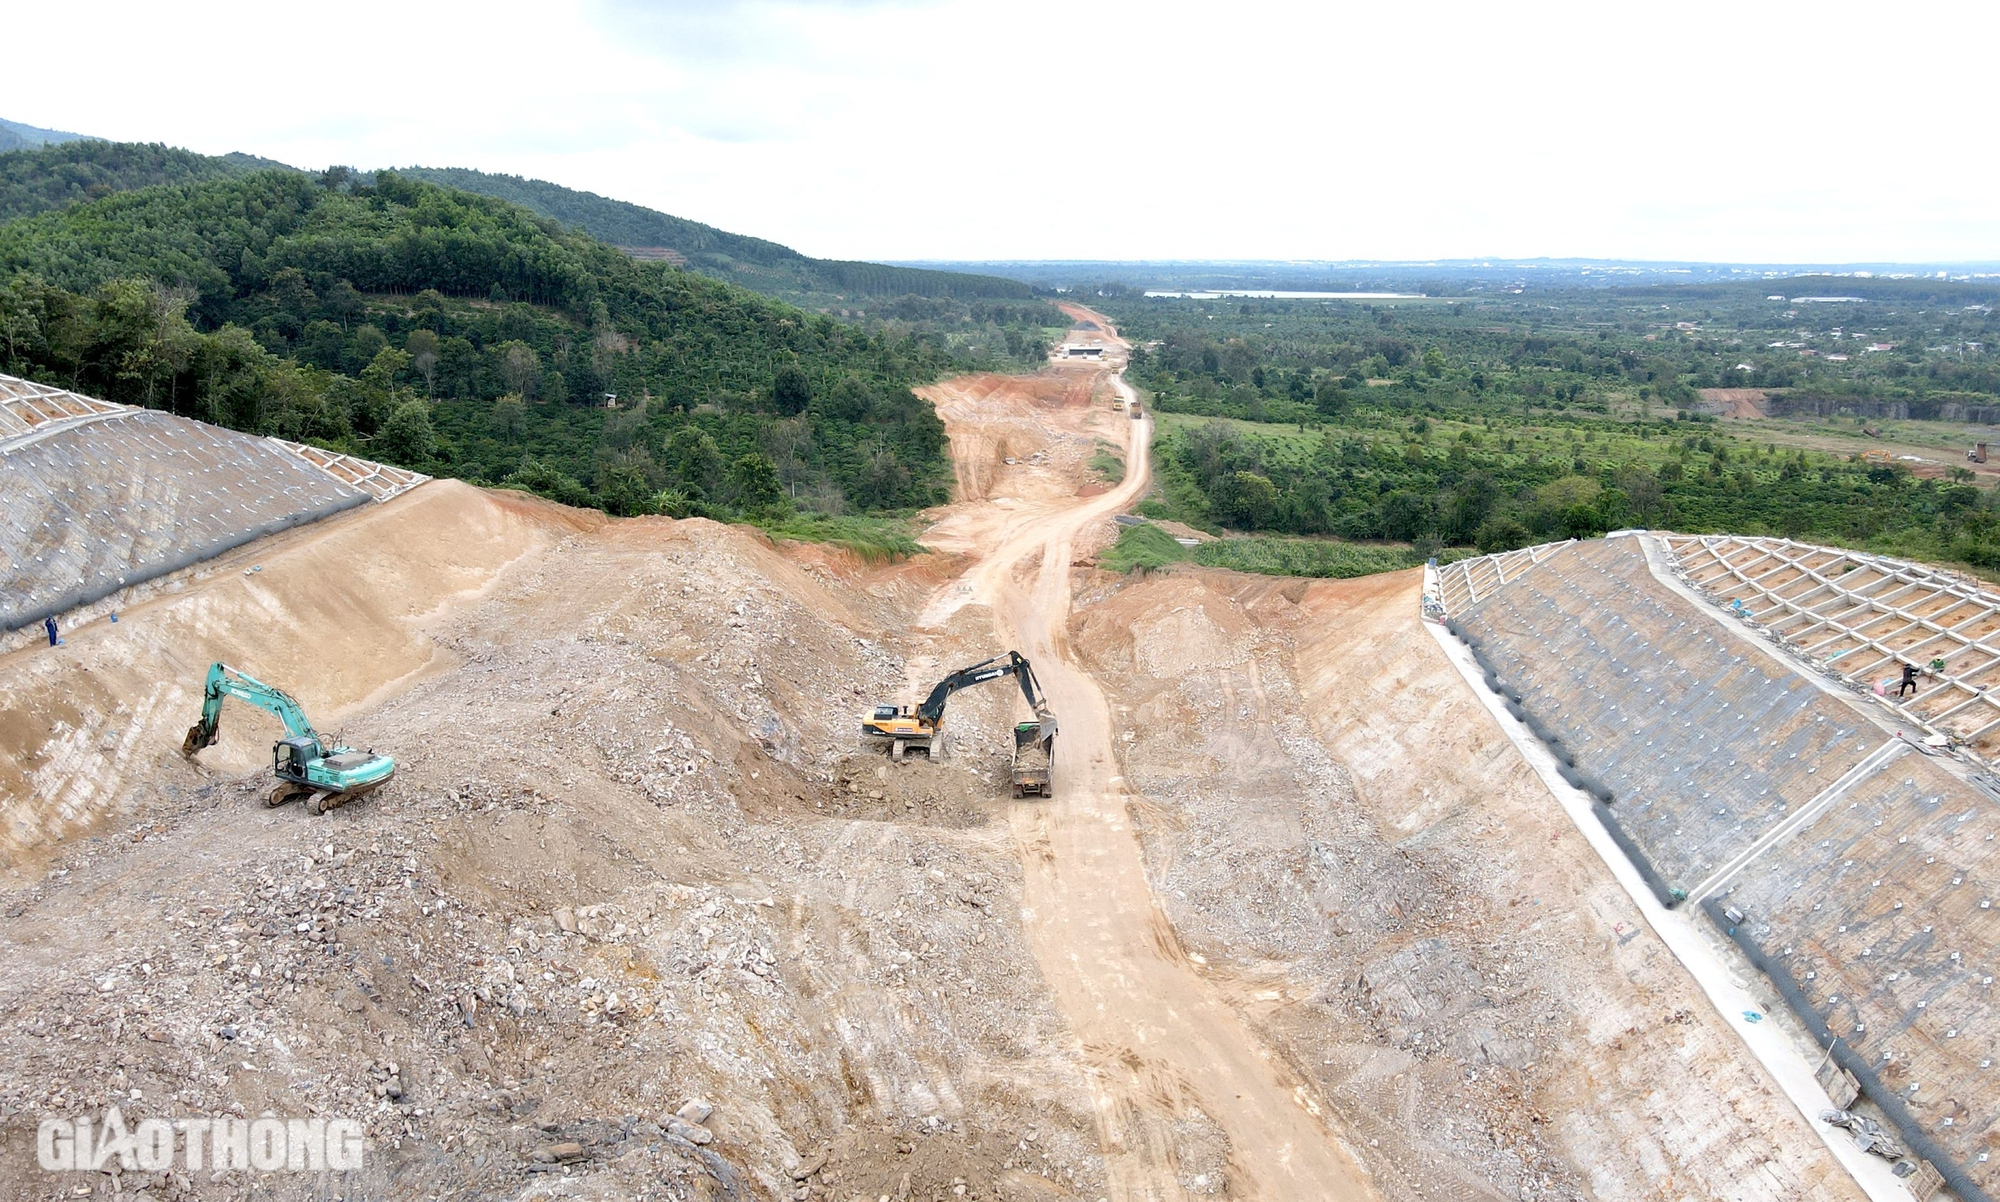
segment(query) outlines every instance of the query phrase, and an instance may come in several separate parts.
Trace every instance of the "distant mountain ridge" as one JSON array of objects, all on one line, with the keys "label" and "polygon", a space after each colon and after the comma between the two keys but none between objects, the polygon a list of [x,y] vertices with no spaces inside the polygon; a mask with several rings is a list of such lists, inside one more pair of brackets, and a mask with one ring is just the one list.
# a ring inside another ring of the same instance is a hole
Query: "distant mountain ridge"
[{"label": "distant mountain ridge", "polygon": [[49,130],[0,119],[0,153],[13,150],[33,148],[48,144],[83,140],[88,136],[63,131]]},{"label": "distant mountain ridge", "polygon": [[[730,232],[637,205],[535,179],[456,168],[401,168],[400,175],[513,203],[620,248],[636,258],[665,262],[809,308],[869,312],[882,302],[910,296],[955,300],[1030,300],[1037,294],[1034,285],[998,276],[851,261],[815,259],[776,242]],[[144,188],[233,178],[268,169],[298,170],[277,161],[240,153],[215,157],[161,144],[120,143],[0,121],[0,223]],[[334,167],[327,174],[366,182],[372,176]]]},{"label": "distant mountain ridge", "polygon": [[1039,260],[900,260],[894,265],[990,274],[1023,281],[1042,289],[1065,290],[1117,286],[1127,290],[1188,291],[1221,290],[1320,291],[1334,292],[1413,291],[1434,295],[1531,289],[1537,291],[1576,288],[1596,289],[1664,285],[1756,285],[1761,282],[1821,275],[1829,288],[1874,280],[1927,280],[1990,285],[2000,278],[2000,262],[1925,263],[1773,264],[1545,257],[1519,258],[1495,257],[1476,259],[1400,260]]},{"label": "distant mountain ridge", "polygon": [[732,233],[634,204],[560,186],[551,182],[461,168],[397,168],[398,174],[515,203],[642,257],[679,261],[692,270],[799,303],[821,307],[866,298],[876,299],[915,295],[961,299],[1026,299],[1035,295],[1032,285],[996,276],[850,261],[816,259],[769,240]]}]

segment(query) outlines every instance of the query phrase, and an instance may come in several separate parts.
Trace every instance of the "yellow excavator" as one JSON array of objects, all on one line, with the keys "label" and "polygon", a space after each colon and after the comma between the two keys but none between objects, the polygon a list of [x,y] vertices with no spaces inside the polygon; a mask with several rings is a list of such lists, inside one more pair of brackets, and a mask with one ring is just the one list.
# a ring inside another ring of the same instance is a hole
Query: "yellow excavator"
[{"label": "yellow excavator", "polygon": [[927,757],[941,731],[948,697],[961,688],[1011,676],[1016,678],[1036,720],[1015,725],[1014,796],[1051,794],[1050,766],[1057,723],[1028,661],[1015,650],[953,672],[938,682],[924,701],[917,706],[877,705],[862,722],[862,733],[868,740],[888,745],[892,759],[900,762],[909,751],[922,751]]}]

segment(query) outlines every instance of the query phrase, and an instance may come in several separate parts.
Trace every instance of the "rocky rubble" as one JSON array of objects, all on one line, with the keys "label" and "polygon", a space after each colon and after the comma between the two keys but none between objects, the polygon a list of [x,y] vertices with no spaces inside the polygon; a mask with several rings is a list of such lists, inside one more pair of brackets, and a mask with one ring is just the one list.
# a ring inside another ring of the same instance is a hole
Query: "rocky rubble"
[{"label": "rocky rubble", "polygon": [[[366,1196],[529,1197],[562,1180],[574,1197],[842,1197],[824,1174],[892,1196],[1057,1197],[1090,1191],[1101,1177],[1085,1090],[1019,929],[1019,870],[978,736],[951,759],[890,769],[853,734],[861,706],[901,690],[904,665],[874,636],[881,604],[733,532],[695,548],[688,533],[607,548],[574,538],[436,633],[451,661],[348,725],[348,738],[398,755],[398,777],[377,793],[319,819],[260,805],[263,772],[141,802],[124,832],[77,844],[40,883],[0,894],[20,946],[42,949],[0,985],[0,1130],[5,1155],[32,1158],[35,1120],[118,1103],[131,1121],[165,1115],[313,1115],[363,1120],[370,1158],[352,1186]],[[119,1184],[157,1198],[237,1196],[252,1183],[241,1170]],[[306,1196],[310,1178],[261,1181],[269,1196]],[[520,620],[567,606],[573,618],[559,633]]]}]

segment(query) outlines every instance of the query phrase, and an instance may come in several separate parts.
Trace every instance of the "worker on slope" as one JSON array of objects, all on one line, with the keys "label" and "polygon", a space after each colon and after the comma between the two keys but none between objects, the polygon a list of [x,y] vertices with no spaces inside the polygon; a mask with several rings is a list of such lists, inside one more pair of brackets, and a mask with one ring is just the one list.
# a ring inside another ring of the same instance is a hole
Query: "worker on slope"
[{"label": "worker on slope", "polygon": [[1905,662],[1902,666],[1902,678],[1897,690],[1897,696],[1902,697],[1906,689],[1913,694],[1917,692],[1917,669],[1915,665]]},{"label": "worker on slope", "polygon": [[45,617],[44,623],[50,647],[61,646],[57,622],[53,614]]}]

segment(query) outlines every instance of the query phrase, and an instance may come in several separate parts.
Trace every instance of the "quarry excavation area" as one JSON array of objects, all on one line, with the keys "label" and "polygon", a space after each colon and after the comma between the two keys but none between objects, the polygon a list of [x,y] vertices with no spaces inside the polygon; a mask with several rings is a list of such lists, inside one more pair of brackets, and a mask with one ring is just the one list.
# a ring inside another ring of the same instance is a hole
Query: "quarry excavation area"
[{"label": "quarry excavation area", "polygon": [[[1113,575],[1095,561],[1153,485],[1152,419],[1122,376],[1128,347],[1103,315],[1068,305],[1075,327],[1040,373],[949,378],[922,390],[950,435],[955,500],[923,515],[925,554],[890,563],[699,519],[613,518],[0,378],[5,632],[0,642],[0,1198],[860,1199],[1809,1200],[1991,1199],[1999,1189],[2000,781],[1986,767],[2000,729],[2000,593],[1947,571],[1776,539],[1635,532],[1336,582],[1196,568]],[[124,1120],[316,1118],[360,1123],[364,1165],[302,1174],[206,1164],[43,1172],[38,1125],[117,1110]],[[926,755],[894,758],[859,732],[876,705],[914,706],[948,673],[1014,651],[1027,660],[1055,718],[1050,797],[1017,797],[1016,725],[1038,718],[1007,678],[957,690]],[[273,805],[273,745],[308,718],[331,763],[395,766],[344,805]],[[209,679],[230,681],[207,747],[182,755]],[[1110,447],[1125,469],[1109,486],[1089,466]]]}]

